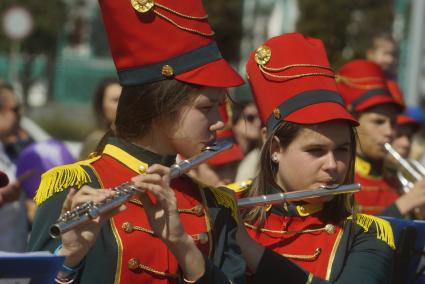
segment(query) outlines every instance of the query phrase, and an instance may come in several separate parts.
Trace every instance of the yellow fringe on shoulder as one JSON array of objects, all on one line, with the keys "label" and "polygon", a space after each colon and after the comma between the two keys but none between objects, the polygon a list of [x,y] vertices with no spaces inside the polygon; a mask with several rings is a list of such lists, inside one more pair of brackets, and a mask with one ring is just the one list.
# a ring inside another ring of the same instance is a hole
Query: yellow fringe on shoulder
[{"label": "yellow fringe on shoulder", "polygon": [[42,175],[40,184],[35,195],[34,200],[37,205],[38,206],[56,193],[60,192],[72,186],[76,187],[77,190],[82,186],[91,182],[91,179],[89,175],[82,167],[84,165],[90,165],[90,163],[100,158],[101,156],[86,160],[72,164],[60,166],[54,168],[48,171]]},{"label": "yellow fringe on shoulder", "polygon": [[[365,232],[368,232],[371,225],[374,224],[376,228],[377,235],[377,239],[379,239],[383,241],[389,245],[392,249],[395,249],[394,235],[393,234],[392,228],[390,222],[381,218],[369,215],[363,214],[357,214],[356,219],[356,224],[363,228]],[[346,219],[352,219],[352,216],[351,216]]]},{"label": "yellow fringe on shoulder", "polygon": [[237,206],[235,198],[230,192],[226,192],[230,189],[224,188],[215,188],[209,187],[210,191],[213,193],[218,204],[222,206],[230,209],[232,213],[232,216],[236,222],[238,222],[237,211]]}]

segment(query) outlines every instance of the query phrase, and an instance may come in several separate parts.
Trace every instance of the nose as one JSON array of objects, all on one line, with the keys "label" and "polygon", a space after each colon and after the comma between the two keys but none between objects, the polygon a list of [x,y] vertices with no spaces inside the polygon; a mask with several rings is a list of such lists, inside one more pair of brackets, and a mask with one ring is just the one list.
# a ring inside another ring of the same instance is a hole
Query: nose
[{"label": "nose", "polygon": [[394,127],[393,123],[389,122],[386,122],[383,128],[383,134],[388,141],[393,139],[395,130]]},{"label": "nose", "polygon": [[209,129],[212,133],[213,132],[220,130],[224,128],[224,123],[220,113],[218,107],[216,107],[213,114],[211,114],[211,123]]},{"label": "nose", "polygon": [[325,160],[324,167],[325,171],[331,172],[336,171],[337,167],[337,162],[335,156],[335,154],[331,151],[329,151],[325,156]]}]

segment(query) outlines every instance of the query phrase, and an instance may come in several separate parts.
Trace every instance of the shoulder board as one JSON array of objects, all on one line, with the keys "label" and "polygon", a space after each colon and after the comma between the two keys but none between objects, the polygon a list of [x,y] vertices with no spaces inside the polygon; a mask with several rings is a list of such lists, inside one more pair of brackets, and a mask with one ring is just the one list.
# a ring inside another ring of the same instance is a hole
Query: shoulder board
[{"label": "shoulder board", "polygon": [[[359,226],[366,232],[372,231],[375,227],[376,234],[377,239],[381,240],[388,244],[392,249],[395,249],[394,237],[392,228],[390,222],[381,218],[375,216],[363,214],[357,214],[356,217],[355,223]],[[352,215],[346,219],[349,220],[353,220]],[[375,226],[373,229],[372,225]]]},{"label": "shoulder board", "polygon": [[243,181],[237,182],[229,184],[226,185],[226,188],[230,189],[237,193],[241,193],[245,191],[250,188],[250,187],[253,182],[252,180],[245,180]]},{"label": "shoulder board", "polygon": [[45,201],[56,193],[60,192],[72,186],[75,186],[77,190],[82,187],[82,186],[91,182],[90,176],[87,172],[82,166],[90,166],[91,163],[99,159],[100,155],[96,157],[91,159],[85,160],[71,164],[60,166],[53,168],[46,172],[41,176],[41,181],[34,198],[35,203],[39,206]]},{"label": "shoulder board", "polygon": [[208,187],[208,188],[212,194],[213,194],[217,204],[223,207],[230,209],[231,211],[232,216],[237,223],[238,223],[238,211],[236,200],[236,196],[235,198],[234,192],[224,187],[216,188],[212,187]]},{"label": "shoulder board", "polygon": [[357,156],[356,155],[355,164],[355,171],[362,176],[368,176],[371,170],[371,166],[368,162]]}]

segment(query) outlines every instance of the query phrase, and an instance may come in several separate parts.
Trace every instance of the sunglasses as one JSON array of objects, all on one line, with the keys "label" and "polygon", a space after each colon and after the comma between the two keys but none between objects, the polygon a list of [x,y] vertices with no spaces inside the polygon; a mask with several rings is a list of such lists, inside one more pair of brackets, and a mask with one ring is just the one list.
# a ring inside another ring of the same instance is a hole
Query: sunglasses
[{"label": "sunglasses", "polygon": [[251,114],[247,114],[243,116],[245,117],[244,118],[247,122],[252,123],[257,119],[258,119],[258,115]]}]

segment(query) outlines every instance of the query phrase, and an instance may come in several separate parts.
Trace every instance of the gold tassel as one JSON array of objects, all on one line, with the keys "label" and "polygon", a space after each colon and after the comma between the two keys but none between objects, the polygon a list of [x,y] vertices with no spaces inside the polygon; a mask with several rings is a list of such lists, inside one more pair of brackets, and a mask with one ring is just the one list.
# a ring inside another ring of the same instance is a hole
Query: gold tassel
[{"label": "gold tassel", "polygon": [[213,194],[218,204],[222,206],[230,209],[232,213],[231,213],[235,221],[238,222],[237,209],[236,201],[234,197],[232,192],[229,192],[229,189],[222,187],[220,189],[211,187],[208,187]]},{"label": "gold tassel", "polygon": [[[363,214],[357,214],[356,219],[356,224],[363,228],[365,232],[368,232],[371,225],[375,224],[377,235],[377,239],[379,239],[383,241],[389,245],[392,249],[395,249],[394,237],[392,229],[390,222],[381,218],[369,215]],[[351,215],[348,219],[352,219]]]},{"label": "gold tassel", "polygon": [[79,162],[72,164],[60,166],[51,169],[42,175],[40,184],[35,195],[34,200],[38,207],[40,205],[54,194],[62,191],[72,186],[78,189],[84,185],[90,183],[91,179],[88,173],[83,169],[82,165],[90,165],[90,163],[100,158],[101,157],[95,157],[95,158]]}]

